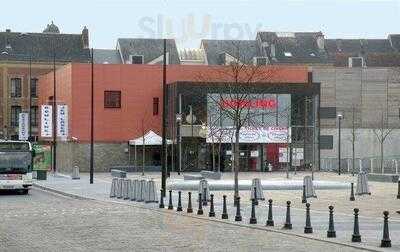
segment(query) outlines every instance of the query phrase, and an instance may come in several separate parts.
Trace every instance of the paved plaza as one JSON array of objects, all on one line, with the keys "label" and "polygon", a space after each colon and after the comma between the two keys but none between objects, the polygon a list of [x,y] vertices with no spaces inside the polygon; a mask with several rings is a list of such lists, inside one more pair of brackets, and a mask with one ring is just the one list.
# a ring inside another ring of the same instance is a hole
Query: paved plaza
[{"label": "paved plaza", "polygon": [[319,251],[323,248],[329,251],[357,251],[357,249],[336,244],[331,244],[319,241],[306,239],[299,237],[243,227],[228,225],[224,223],[212,222],[205,219],[191,218],[183,216],[178,216],[167,211],[159,212],[123,204],[71,198],[33,188],[29,195],[0,195],[0,213],[2,217],[0,228],[0,251],[14,252],[25,251],[267,251]]},{"label": "paved plaza", "polygon": [[[158,209],[158,204],[151,203],[147,204],[138,202],[109,198],[109,192],[112,178],[109,173],[96,173],[94,185],[89,184],[87,174],[81,174],[81,180],[73,180],[64,176],[49,176],[47,181],[38,181],[37,185],[51,190],[60,191],[68,195],[80,198],[89,198],[112,203],[116,203],[143,209],[149,209],[156,214],[171,214],[185,219],[189,217],[213,222],[224,223],[232,232],[236,232],[238,228],[250,227],[254,230],[272,231],[281,234],[298,237],[302,237],[337,243],[366,249],[395,251],[400,249],[400,215],[395,212],[400,209],[400,200],[396,200],[397,184],[391,183],[369,182],[372,195],[356,197],[356,201],[349,201],[350,189],[322,190],[316,190],[318,198],[309,199],[311,206],[311,219],[314,233],[305,235],[304,231],[305,219],[305,206],[301,202],[301,190],[264,190],[265,199],[273,198],[274,202],[274,213],[275,227],[265,227],[267,216],[267,202],[262,200],[256,208],[257,225],[248,225],[251,212],[250,191],[240,191],[243,222],[234,222],[235,210],[233,206],[233,191],[215,191],[215,209],[217,218],[208,218],[209,206],[204,208],[205,216],[196,216],[197,205],[196,201],[198,193],[193,191],[193,202],[194,214],[179,213],[175,211]],[[378,248],[382,237],[382,213],[386,209],[390,214],[390,232],[392,240],[392,248],[388,249]],[[338,175],[331,173],[315,173],[315,180],[328,181],[355,182],[357,178],[350,175]],[[353,211],[356,207],[360,209],[360,230],[362,237],[362,243],[350,243],[353,227]],[[287,176],[283,173],[240,173],[240,179],[249,179],[257,177],[262,179],[275,180],[282,180]],[[328,205],[333,205],[335,209],[335,226],[337,233],[337,238],[333,239],[326,238],[326,232],[328,225]],[[293,230],[285,231],[281,229],[285,219],[286,203],[287,199],[292,202],[292,216]],[[139,173],[129,173],[127,178],[154,178],[159,189],[160,183],[160,173],[146,173],[144,177]],[[221,220],[222,206],[222,195],[227,195],[229,220]],[[299,180],[311,173],[297,173],[297,175],[290,174],[290,179]],[[187,204],[187,191],[182,191],[182,203],[185,211]],[[174,173],[168,181],[167,185],[172,181],[179,180],[183,178]],[[177,202],[177,192],[173,191],[173,203],[176,208]],[[227,172],[222,179],[232,179],[233,174]],[[168,203],[167,197],[164,204]]]}]

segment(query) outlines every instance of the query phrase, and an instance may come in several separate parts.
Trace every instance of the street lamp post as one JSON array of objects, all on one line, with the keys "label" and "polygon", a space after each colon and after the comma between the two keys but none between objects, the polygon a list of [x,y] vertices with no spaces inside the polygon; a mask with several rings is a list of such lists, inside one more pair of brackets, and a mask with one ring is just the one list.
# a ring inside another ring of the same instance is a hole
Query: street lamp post
[{"label": "street lamp post", "polygon": [[177,127],[178,133],[178,138],[177,136],[178,144],[178,175],[180,175],[181,171],[181,163],[182,165],[181,158],[182,158],[181,153],[181,145],[182,141],[181,134],[181,130],[182,114],[180,113],[179,112],[176,116],[176,121],[178,125],[178,129]]},{"label": "street lamp post", "polygon": [[337,115],[338,121],[338,175],[341,175],[341,121],[343,117],[342,113],[338,113]]}]

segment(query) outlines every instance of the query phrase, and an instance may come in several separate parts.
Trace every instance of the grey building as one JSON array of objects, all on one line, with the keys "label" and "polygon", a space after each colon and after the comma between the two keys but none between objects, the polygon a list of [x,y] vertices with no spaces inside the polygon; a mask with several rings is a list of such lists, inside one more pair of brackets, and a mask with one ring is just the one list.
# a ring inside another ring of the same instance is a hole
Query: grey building
[{"label": "grey building", "polygon": [[[164,46],[163,39],[122,38],[118,38],[116,49],[120,55],[121,60],[123,64],[162,64],[163,60],[163,52]],[[180,64],[179,54],[174,39],[168,39],[166,44],[167,50],[167,64]]]},{"label": "grey building", "polygon": [[306,156],[306,163],[313,163],[323,169],[338,169],[338,114],[342,115],[341,120],[341,165],[343,170],[353,170],[353,145],[354,147],[354,168],[358,169],[361,165],[365,169],[380,171],[381,148],[383,148],[383,157],[384,172],[393,172],[398,171],[400,136],[400,34],[391,34],[385,39],[326,39],[322,32],[296,32],[292,33],[258,32],[255,41],[203,40],[200,47],[204,50],[205,62],[210,65],[230,64],[228,59],[237,55],[247,56],[245,63],[266,65],[273,64],[308,65],[313,74],[313,81],[321,84],[320,103],[320,163],[313,162]]}]

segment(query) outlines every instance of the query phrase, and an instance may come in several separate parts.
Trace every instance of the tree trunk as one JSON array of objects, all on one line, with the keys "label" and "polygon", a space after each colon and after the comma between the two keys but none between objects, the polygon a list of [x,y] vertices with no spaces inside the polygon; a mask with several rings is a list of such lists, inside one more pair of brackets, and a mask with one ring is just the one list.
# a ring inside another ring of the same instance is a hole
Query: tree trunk
[{"label": "tree trunk", "polygon": [[212,135],[212,171],[215,171],[215,149],[214,138]]},{"label": "tree trunk", "polygon": [[236,126],[235,135],[234,156],[234,198],[235,206],[237,201],[236,200],[238,196],[239,198],[238,180],[239,166],[240,151],[239,148],[239,134],[240,128]]},{"label": "tree trunk", "polygon": [[384,173],[384,169],[383,164],[384,153],[383,149],[384,141],[381,141],[380,144],[380,166],[382,174]]},{"label": "tree trunk", "polygon": [[352,176],[354,176],[355,164],[355,139],[353,135],[352,148]]}]

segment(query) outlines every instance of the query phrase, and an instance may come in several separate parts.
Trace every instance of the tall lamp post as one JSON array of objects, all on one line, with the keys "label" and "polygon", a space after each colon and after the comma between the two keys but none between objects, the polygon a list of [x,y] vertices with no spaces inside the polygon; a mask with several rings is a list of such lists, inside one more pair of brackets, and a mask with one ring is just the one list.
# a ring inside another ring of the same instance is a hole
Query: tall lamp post
[{"label": "tall lamp post", "polygon": [[162,71],[163,75],[162,82],[162,98],[163,102],[162,111],[162,149],[161,154],[162,152],[161,159],[162,157],[161,164],[161,179],[162,197],[165,197],[166,193],[166,177],[167,173],[166,154],[167,156],[166,149],[166,116],[167,118],[166,111],[167,103],[166,98],[167,100],[166,77],[166,42],[168,42],[164,38],[163,43],[164,50],[163,55],[163,64]]},{"label": "tall lamp post", "polygon": [[182,114],[179,112],[180,113],[176,114],[176,121],[178,125],[177,129],[178,133],[177,139],[178,141],[178,175],[180,175],[182,166],[181,167],[182,163],[181,161],[182,157],[181,146],[182,139],[181,134],[181,130]]},{"label": "tall lamp post", "polygon": [[343,115],[340,111],[337,115],[338,121],[338,175],[341,175],[341,121],[343,117]]}]

